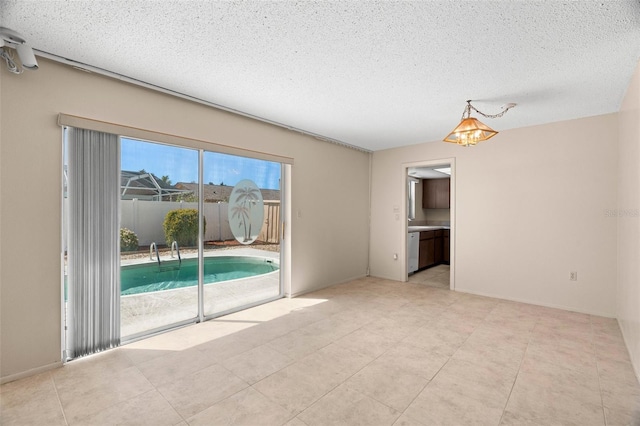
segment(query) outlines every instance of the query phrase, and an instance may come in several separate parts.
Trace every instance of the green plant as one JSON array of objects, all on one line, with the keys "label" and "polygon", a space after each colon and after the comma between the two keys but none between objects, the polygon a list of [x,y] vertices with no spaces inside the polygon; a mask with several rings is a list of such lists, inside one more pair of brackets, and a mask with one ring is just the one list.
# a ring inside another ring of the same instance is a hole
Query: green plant
[{"label": "green plant", "polygon": [[[198,209],[176,209],[168,212],[164,219],[163,226],[167,245],[170,246],[176,240],[180,247],[196,246],[198,241]],[[203,233],[205,232],[207,219],[203,218]]]},{"label": "green plant", "polygon": [[120,247],[121,251],[137,251],[139,244],[137,235],[132,231],[126,228],[120,228]]}]

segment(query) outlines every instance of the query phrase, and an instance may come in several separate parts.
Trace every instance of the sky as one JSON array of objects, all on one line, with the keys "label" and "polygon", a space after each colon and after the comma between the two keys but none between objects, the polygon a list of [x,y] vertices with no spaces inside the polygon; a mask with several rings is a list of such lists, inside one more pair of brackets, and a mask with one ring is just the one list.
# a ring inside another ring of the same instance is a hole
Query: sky
[{"label": "sky", "polygon": [[[143,169],[161,178],[167,174],[172,184],[180,182],[198,182],[198,150],[121,138],[121,169],[128,171],[139,171]],[[233,186],[242,179],[250,179],[255,182],[258,187],[264,189],[280,189],[280,175],[281,167],[279,163],[205,151],[204,157],[204,184],[223,184]]]}]

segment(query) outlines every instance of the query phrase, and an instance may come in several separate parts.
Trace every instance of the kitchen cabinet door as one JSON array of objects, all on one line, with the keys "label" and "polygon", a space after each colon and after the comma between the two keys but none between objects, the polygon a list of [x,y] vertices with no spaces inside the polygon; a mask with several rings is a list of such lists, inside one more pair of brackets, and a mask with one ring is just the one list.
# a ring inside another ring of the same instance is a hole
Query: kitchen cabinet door
[{"label": "kitchen cabinet door", "polygon": [[450,178],[444,179],[427,179],[423,180],[423,209],[446,209],[450,208]]},{"label": "kitchen cabinet door", "polygon": [[436,180],[432,179],[426,179],[422,181],[423,191],[423,209],[432,209],[436,208],[436,197],[437,185]]},{"label": "kitchen cabinet door", "polygon": [[450,209],[450,179],[448,178],[446,179],[437,179],[437,186],[435,198],[436,198],[435,202],[436,208],[441,209]]},{"label": "kitchen cabinet door", "polygon": [[434,238],[434,262],[435,264],[439,264],[443,262],[444,261],[443,252],[443,240],[444,240],[442,236],[441,236]]},{"label": "kitchen cabinet door", "polygon": [[419,269],[425,268],[434,264],[435,260],[435,246],[434,248],[435,238],[428,238],[420,241],[419,256]]},{"label": "kitchen cabinet door", "polygon": [[443,261],[446,265],[450,263],[450,231],[446,229],[444,234],[443,241]]},{"label": "kitchen cabinet door", "polygon": [[420,233],[419,263],[419,269],[431,266],[435,263],[435,231],[424,231]]}]

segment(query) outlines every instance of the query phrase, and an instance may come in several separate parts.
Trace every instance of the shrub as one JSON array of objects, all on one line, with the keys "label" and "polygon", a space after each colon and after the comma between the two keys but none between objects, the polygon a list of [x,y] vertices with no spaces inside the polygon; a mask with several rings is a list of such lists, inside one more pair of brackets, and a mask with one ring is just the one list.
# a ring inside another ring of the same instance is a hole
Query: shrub
[{"label": "shrub", "polygon": [[[174,240],[181,247],[196,246],[198,241],[198,213],[197,209],[179,209],[169,211],[165,217],[163,224],[167,246],[170,246]],[[203,226],[206,230],[206,219],[203,217]]]},{"label": "shrub", "polygon": [[137,251],[139,244],[137,235],[132,231],[126,228],[120,228],[120,247],[121,251]]}]

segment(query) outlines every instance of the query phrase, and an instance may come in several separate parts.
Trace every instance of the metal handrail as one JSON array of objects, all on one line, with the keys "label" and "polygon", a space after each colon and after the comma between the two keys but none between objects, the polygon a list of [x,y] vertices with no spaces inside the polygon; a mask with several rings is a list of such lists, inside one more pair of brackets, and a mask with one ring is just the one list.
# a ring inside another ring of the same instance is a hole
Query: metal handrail
[{"label": "metal handrail", "polygon": [[156,243],[154,242],[152,242],[150,246],[150,260],[153,260],[153,253],[155,248],[155,251],[156,257],[159,267],[161,264],[161,262],[158,249]]},{"label": "metal handrail", "polygon": [[178,259],[179,259],[179,265],[181,265],[181,257],[178,244],[177,241],[174,240],[171,245],[171,257],[172,259],[174,257],[173,253],[174,247],[175,246],[176,251]]}]

